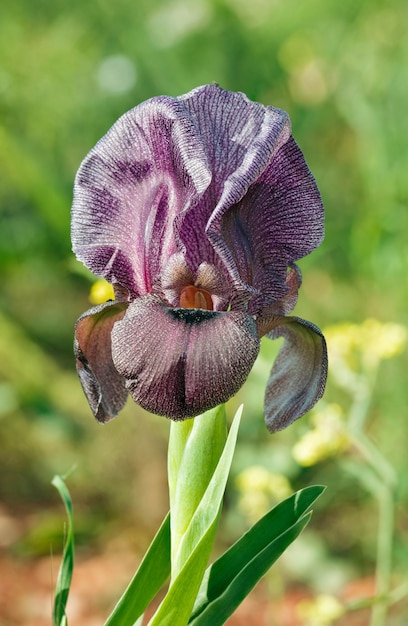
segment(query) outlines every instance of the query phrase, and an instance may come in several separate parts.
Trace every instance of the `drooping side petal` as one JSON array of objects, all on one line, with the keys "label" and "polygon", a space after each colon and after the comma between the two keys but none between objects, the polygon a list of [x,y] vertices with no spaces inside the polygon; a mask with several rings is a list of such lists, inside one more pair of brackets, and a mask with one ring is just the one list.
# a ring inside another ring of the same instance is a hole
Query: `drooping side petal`
[{"label": "drooping side petal", "polygon": [[260,335],[272,328],[268,333],[269,338],[283,337],[285,341],[275,361],[267,385],[265,397],[265,419],[268,429],[272,432],[283,429],[310,410],[323,395],[327,377],[327,350],[325,340],[320,330],[313,324],[297,317],[271,316],[260,321],[259,326]]},{"label": "drooping side petal", "polygon": [[76,364],[79,377],[93,414],[99,421],[104,423],[115,417],[124,405],[128,395],[124,380],[115,368],[112,361],[111,346],[111,333],[113,325],[124,316],[128,303],[120,302],[109,302],[90,309],[77,320],[75,327],[74,351],[76,358]]},{"label": "drooping side petal", "polygon": [[124,318],[114,326],[112,333],[112,353],[115,367],[126,380],[127,387],[136,403],[150,411],[177,420],[195,416],[227,400],[238,391],[248,376],[259,350],[259,341],[254,319],[240,312],[217,312],[198,309],[184,309],[167,307],[157,296],[149,295],[137,299],[130,305]]},{"label": "drooping side petal", "polygon": [[250,302],[250,312],[257,313],[273,302],[284,297],[287,290],[286,279],[287,268],[295,261],[308,254],[320,244],[324,235],[324,211],[320,195],[315,181],[304,159],[302,152],[291,137],[275,154],[268,166],[259,178],[249,189],[243,200],[224,213],[221,223],[214,222],[211,228],[215,227],[219,238],[218,251],[227,263],[237,268],[237,285],[241,282],[251,285],[259,295]]},{"label": "drooping side petal", "polygon": [[122,116],[91,151],[82,163],[76,176],[72,212],[72,239],[75,255],[95,274],[105,277],[109,282],[122,284],[134,295],[147,293],[166,262],[177,250],[174,229],[174,220],[178,214],[194,204],[210,183],[211,175],[206,156],[195,128],[181,103],[176,98],[158,97],[141,104]]}]

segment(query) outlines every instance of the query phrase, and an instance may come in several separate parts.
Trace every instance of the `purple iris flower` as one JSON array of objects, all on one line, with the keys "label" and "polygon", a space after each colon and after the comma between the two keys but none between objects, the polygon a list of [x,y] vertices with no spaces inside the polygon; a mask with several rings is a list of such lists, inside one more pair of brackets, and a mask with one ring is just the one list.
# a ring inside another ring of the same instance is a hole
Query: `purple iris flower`
[{"label": "purple iris flower", "polygon": [[301,318],[285,316],[295,307],[302,276],[294,262],[308,254],[321,243],[324,233],[323,207],[317,186],[293,137],[287,113],[279,109],[252,102],[243,94],[226,91],[215,85],[204,85],[180,97],[154,97],[123,115],[89,153],[77,172],[72,213],[72,237],[74,253],[91,271],[114,285],[115,300],[90,309],[76,321],[75,351],[79,376],[93,413],[99,421],[106,422],[118,413],[130,392],[135,402],[151,412],[177,420],[193,417],[229,399],[243,385],[257,357],[262,336],[286,339],[269,375],[265,399],[265,419],[270,431],[281,429],[308,411],[323,394],[327,371],[326,341],[317,327]]}]

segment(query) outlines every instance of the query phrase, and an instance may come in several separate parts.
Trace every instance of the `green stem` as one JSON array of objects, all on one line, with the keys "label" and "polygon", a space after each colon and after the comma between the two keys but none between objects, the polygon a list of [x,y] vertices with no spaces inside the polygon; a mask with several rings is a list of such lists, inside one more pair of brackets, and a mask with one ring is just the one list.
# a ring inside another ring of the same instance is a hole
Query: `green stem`
[{"label": "green stem", "polygon": [[396,472],[388,460],[368,437],[362,432],[357,432],[350,430],[353,443],[381,482],[388,485],[388,487],[392,490],[396,487],[397,481]]},{"label": "green stem", "polygon": [[408,582],[404,582],[393,590],[386,596],[381,596],[369,597],[349,602],[344,605],[347,611],[355,611],[373,607],[375,604],[385,603],[389,606],[396,604],[408,596]]},{"label": "green stem", "polygon": [[372,479],[364,481],[366,486],[377,500],[379,505],[379,516],[377,536],[376,581],[376,597],[384,600],[373,605],[370,626],[385,626],[389,602],[392,566],[392,555],[394,524],[394,490],[397,480],[394,469],[376,446],[366,435],[363,430],[365,425],[378,370],[378,364],[365,371],[365,376],[361,376],[355,391],[354,400],[350,413],[349,428],[354,443],[373,472]]},{"label": "green stem", "polygon": [[349,415],[349,427],[352,432],[363,432],[367,417],[378,371],[378,362],[369,369],[365,370],[363,374],[357,376],[353,386],[353,403]]},{"label": "green stem", "polygon": [[[168,450],[168,477],[169,491],[170,509],[174,508],[177,489],[178,478],[185,448],[190,434],[194,424],[194,420],[190,420],[180,421],[182,422],[171,422],[170,427]],[[173,514],[174,519],[175,514]]]},{"label": "green stem", "polygon": [[223,405],[191,420],[171,423],[168,453],[168,474],[171,518],[171,549],[172,581],[176,578],[185,563],[185,556],[180,548],[183,537],[206,490],[223,451],[227,436],[227,430],[225,409]]},{"label": "green stem", "polygon": [[[380,597],[387,597],[390,592],[391,583],[392,563],[393,532],[394,524],[394,501],[393,494],[388,485],[384,484],[377,495],[379,503],[379,519],[377,549],[376,588],[376,595]],[[373,605],[370,626],[381,626],[385,625],[389,603],[386,601]]]}]

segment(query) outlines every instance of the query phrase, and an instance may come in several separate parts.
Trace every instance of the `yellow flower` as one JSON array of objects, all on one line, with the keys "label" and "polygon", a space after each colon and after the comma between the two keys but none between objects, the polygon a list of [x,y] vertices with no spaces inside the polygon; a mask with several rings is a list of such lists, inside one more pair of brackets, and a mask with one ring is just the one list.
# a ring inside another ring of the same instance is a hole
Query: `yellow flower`
[{"label": "yellow flower", "polygon": [[407,330],[404,326],[394,323],[383,323],[374,319],[367,319],[361,324],[342,323],[325,329],[324,333],[327,339],[329,355],[329,364],[335,371],[345,366],[354,371],[358,371],[362,365],[369,366],[377,364],[380,360],[394,357],[401,353],[405,348],[408,336]]},{"label": "yellow flower", "polygon": [[264,467],[255,465],[247,468],[238,475],[235,481],[236,488],[240,494],[238,506],[242,513],[252,522],[254,522],[267,513],[273,503],[281,500],[289,496],[292,492],[291,485],[285,476],[271,472]]},{"label": "yellow flower", "polygon": [[312,421],[314,428],[304,434],[293,447],[292,454],[299,465],[306,467],[312,466],[321,461],[339,454],[345,450],[349,445],[349,439],[343,419],[343,413],[341,407],[336,404],[329,404],[323,408],[312,417]]},{"label": "yellow flower", "polygon": [[380,359],[386,359],[394,357],[403,352],[407,341],[407,329],[401,325],[393,323],[385,323],[383,324],[376,320],[372,319],[367,319],[362,326],[363,333],[362,339],[366,344],[366,352],[371,352]]},{"label": "yellow flower", "polygon": [[114,293],[113,286],[109,283],[103,279],[98,279],[92,286],[90,292],[89,299],[92,304],[96,305],[101,304],[109,300],[114,300]]},{"label": "yellow flower", "polygon": [[344,615],[345,611],[344,607],[334,596],[326,594],[322,594],[311,600],[302,600],[297,606],[297,611],[298,616],[302,621],[303,626],[329,626],[337,619]]}]

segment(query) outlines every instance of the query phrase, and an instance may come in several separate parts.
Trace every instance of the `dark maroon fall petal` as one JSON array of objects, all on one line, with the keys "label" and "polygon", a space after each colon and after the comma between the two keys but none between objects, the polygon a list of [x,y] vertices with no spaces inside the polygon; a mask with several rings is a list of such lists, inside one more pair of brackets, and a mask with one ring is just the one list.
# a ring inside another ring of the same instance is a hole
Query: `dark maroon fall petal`
[{"label": "dark maroon fall petal", "polygon": [[265,397],[265,419],[268,429],[273,432],[283,429],[310,410],[322,396],[324,391],[327,377],[327,350],[325,340],[320,330],[313,324],[297,317],[290,317],[270,316],[259,321],[262,334],[269,329],[267,336],[272,339],[283,337],[285,341],[275,361],[267,385]]},{"label": "dark maroon fall petal", "polygon": [[128,305],[123,302],[109,302],[90,309],[77,320],[75,327],[74,351],[76,358],[77,371],[84,391],[94,415],[99,421],[104,423],[115,417],[125,404],[128,394],[124,380],[113,365],[111,351],[111,333],[113,325],[122,318]]},{"label": "dark maroon fall petal", "polygon": [[112,353],[115,367],[126,380],[129,391],[136,402],[149,411],[178,420],[195,416],[226,401],[237,392],[247,378],[259,351],[259,342],[255,323],[252,317],[240,312],[217,312],[198,309],[184,309],[167,307],[157,296],[148,295],[137,299],[130,305],[126,314],[121,321],[115,324],[112,333]]}]

